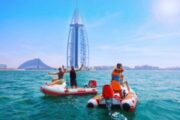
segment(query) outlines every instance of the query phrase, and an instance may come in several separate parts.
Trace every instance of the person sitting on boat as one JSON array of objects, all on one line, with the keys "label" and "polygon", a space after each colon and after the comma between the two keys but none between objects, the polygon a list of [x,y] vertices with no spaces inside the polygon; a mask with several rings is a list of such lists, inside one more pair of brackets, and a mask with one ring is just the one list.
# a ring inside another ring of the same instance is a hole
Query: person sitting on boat
[{"label": "person sitting on boat", "polygon": [[49,73],[47,74],[53,75],[57,75],[58,77],[58,79],[52,79],[54,80],[50,81],[52,82],[47,85],[61,84],[62,84],[63,80],[64,72],[65,74],[66,70],[63,65],[61,69],[61,67],[58,68],[59,71],[56,73]]},{"label": "person sitting on boat", "polygon": [[71,66],[71,70],[69,71],[70,73],[70,83],[72,88],[77,88],[76,74],[76,71],[80,71],[83,67],[83,63],[80,68],[76,70],[75,70],[74,66]]},{"label": "person sitting on boat", "polygon": [[114,91],[114,92],[118,92],[119,93],[121,98],[123,98],[122,90],[121,86],[123,86],[123,83],[124,77],[122,73],[123,73],[124,69],[122,65],[123,64],[118,63],[116,67],[112,70],[112,76],[111,85]]}]

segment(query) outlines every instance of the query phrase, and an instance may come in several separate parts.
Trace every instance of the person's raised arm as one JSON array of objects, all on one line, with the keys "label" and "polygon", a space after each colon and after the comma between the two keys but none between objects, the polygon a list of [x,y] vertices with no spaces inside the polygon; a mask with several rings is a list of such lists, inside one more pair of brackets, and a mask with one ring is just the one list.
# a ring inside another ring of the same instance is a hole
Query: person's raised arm
[{"label": "person's raised arm", "polygon": [[82,64],[80,68],[75,71],[81,71],[84,65]]},{"label": "person's raised arm", "polygon": [[63,64],[62,67],[63,72],[66,72],[66,69]]},{"label": "person's raised arm", "polygon": [[82,69],[84,65],[82,64],[79,70],[83,70]]}]

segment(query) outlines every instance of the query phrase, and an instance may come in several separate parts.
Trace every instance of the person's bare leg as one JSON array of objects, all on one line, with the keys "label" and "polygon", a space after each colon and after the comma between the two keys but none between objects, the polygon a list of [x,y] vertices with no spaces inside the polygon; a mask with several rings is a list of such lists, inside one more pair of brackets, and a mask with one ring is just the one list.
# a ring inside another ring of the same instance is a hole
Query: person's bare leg
[{"label": "person's bare leg", "polygon": [[124,75],[119,76],[121,77],[122,83],[121,83],[124,88],[124,83],[123,85],[124,79]]},{"label": "person's bare leg", "polygon": [[50,82],[54,82],[55,81],[60,79],[54,79]]},{"label": "person's bare leg", "polygon": [[122,100],[124,98],[121,90],[119,91],[120,97]]},{"label": "person's bare leg", "polygon": [[55,80],[48,84],[49,85],[60,84],[60,80],[58,79]]},{"label": "person's bare leg", "polygon": [[130,90],[130,89],[127,81],[126,80],[126,85],[128,89],[128,93]]}]

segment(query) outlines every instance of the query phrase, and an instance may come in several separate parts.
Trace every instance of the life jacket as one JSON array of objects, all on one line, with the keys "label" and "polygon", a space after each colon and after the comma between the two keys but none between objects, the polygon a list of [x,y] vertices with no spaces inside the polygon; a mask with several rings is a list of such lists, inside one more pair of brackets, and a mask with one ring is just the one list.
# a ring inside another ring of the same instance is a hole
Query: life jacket
[{"label": "life jacket", "polygon": [[114,91],[120,91],[121,90],[121,86],[120,82],[116,80],[112,80],[111,83],[111,85]]},{"label": "life jacket", "polygon": [[121,82],[120,84],[121,79],[120,75],[123,71],[123,69],[115,69],[117,68],[113,69],[112,74],[112,76],[111,85],[114,91],[121,91],[122,90],[121,87]]}]

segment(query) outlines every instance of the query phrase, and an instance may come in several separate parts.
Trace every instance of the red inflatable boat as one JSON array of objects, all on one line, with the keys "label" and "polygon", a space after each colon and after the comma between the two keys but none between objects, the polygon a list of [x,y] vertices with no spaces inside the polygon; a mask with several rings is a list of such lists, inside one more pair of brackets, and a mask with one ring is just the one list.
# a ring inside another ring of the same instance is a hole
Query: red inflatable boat
[{"label": "red inflatable boat", "polygon": [[90,80],[88,85],[84,87],[80,88],[81,87],[75,88],[67,88],[66,86],[66,82],[64,82],[61,84],[50,85],[46,84],[42,86],[40,87],[42,88],[40,88],[43,93],[49,95],[56,96],[60,96],[75,95],[82,95],[93,94],[97,94],[97,90],[96,87],[97,85],[96,80]]},{"label": "red inflatable boat", "polygon": [[114,93],[113,89],[112,89],[111,85],[105,85],[103,86],[102,95],[98,95],[93,98],[91,98],[88,102],[87,107],[98,107],[96,106],[103,107],[107,107],[109,103],[110,105],[110,107],[113,108],[117,108],[122,109],[126,111],[132,112],[135,109],[138,98],[135,92],[130,88],[126,85],[125,87],[125,84],[123,88],[121,85],[122,89],[122,93],[124,96],[123,100],[122,98],[121,100],[119,93]]}]

